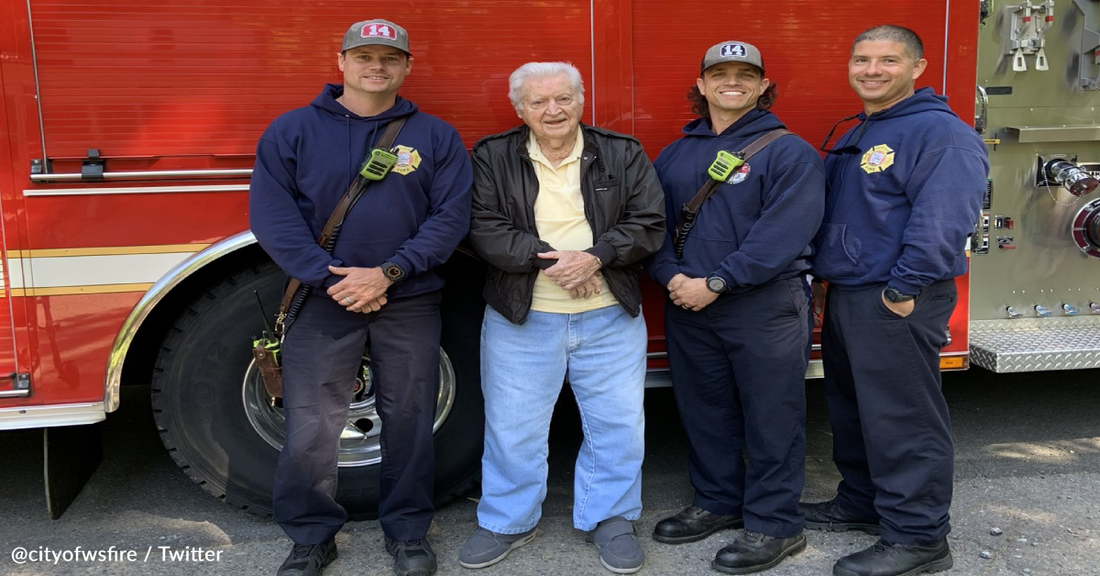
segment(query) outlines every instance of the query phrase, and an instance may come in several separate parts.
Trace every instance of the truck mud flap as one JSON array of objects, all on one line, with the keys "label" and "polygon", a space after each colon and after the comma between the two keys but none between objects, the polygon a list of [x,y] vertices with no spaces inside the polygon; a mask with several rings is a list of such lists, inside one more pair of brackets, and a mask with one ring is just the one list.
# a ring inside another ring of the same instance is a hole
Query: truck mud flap
[{"label": "truck mud flap", "polygon": [[44,428],[43,434],[44,444],[44,472],[46,496],[48,512],[51,519],[58,519],[74,501],[98,466],[102,458],[102,447],[100,423],[90,425],[51,427]]}]

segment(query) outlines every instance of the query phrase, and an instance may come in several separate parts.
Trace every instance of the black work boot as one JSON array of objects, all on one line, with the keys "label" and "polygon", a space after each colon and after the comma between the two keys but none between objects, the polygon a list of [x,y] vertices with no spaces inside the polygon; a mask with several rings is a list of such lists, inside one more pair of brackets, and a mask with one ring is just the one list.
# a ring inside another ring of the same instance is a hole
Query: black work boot
[{"label": "black work boot", "polygon": [[729,528],[743,528],[743,520],[739,516],[714,514],[693,505],[688,507],[679,513],[659,521],[654,528],[652,537],[656,540],[664,543],[675,544],[694,542],[704,539],[718,530]]},{"label": "black work boot", "polygon": [[805,517],[805,528],[838,532],[853,530],[862,531],[869,534],[878,535],[880,531],[877,518],[859,518],[839,505],[836,500],[832,499],[824,502],[816,503],[799,502],[798,507]]},{"label": "black work boot", "polygon": [[418,540],[398,541],[385,537],[386,550],[394,557],[394,576],[432,576],[437,571],[437,559],[426,538]]},{"label": "black work boot", "polygon": [[712,563],[712,568],[721,572],[731,574],[748,574],[769,569],[779,564],[784,558],[798,553],[806,548],[806,540],[803,534],[787,538],[776,538],[756,532],[746,530],[736,536],[733,542],[719,551]]},{"label": "black work boot", "polygon": [[944,538],[930,544],[901,544],[882,539],[867,549],[841,558],[834,566],[833,571],[834,576],[913,576],[924,573],[938,572],[950,569],[953,565],[953,560],[947,540]]},{"label": "black work boot", "polygon": [[334,539],[330,539],[323,543],[316,545],[295,544],[290,553],[277,572],[277,576],[317,576],[321,575],[323,567],[328,565],[338,557],[337,549]]}]

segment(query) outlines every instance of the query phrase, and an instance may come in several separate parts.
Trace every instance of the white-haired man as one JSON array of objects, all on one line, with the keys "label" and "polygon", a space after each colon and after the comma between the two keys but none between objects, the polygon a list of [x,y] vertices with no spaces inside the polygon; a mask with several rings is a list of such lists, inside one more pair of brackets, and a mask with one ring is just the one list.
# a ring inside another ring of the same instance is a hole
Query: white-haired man
[{"label": "white-haired man", "polygon": [[509,96],[524,125],[480,140],[473,149],[475,173],[470,241],[489,266],[484,294],[487,304],[482,335],[481,365],[486,421],[482,495],[478,508],[478,529],[459,554],[460,564],[470,569],[492,565],[533,538],[546,492],[548,431],[554,405],[567,377],[578,403],[585,437],[576,464],[574,527],[590,532],[604,567],[621,574],[640,570],[644,557],[631,523],[641,515],[641,467],[644,451],[643,394],[647,338],[638,283],[639,262],[660,248],[664,233],[663,193],[654,170],[639,143],[629,136],[582,125],[583,85],[578,69],[568,63],[527,63],[511,74]]}]

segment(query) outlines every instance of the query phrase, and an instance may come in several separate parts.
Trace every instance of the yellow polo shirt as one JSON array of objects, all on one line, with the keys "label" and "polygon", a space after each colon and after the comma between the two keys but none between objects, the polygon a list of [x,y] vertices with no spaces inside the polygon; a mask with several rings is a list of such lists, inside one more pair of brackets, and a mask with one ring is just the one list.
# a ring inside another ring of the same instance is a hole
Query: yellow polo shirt
[{"label": "yellow polo shirt", "polygon": [[[542,153],[532,132],[527,147],[539,184],[539,189],[534,205],[535,222],[539,237],[558,250],[584,250],[594,245],[593,233],[584,213],[584,204],[580,184],[580,168],[584,137],[579,133],[571,154],[555,168]],[[578,299],[571,299],[568,291],[562,288],[540,271],[535,282],[531,310],[555,313],[578,313],[616,305],[617,301],[604,282],[601,293]]]}]

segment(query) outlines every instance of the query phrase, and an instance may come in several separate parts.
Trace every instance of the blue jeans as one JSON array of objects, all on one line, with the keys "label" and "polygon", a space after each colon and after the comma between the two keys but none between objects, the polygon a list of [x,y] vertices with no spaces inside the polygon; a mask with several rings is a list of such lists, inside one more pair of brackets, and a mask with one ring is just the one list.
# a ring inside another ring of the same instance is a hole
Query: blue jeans
[{"label": "blue jeans", "polygon": [[530,312],[524,325],[513,324],[491,308],[486,309],[481,338],[481,367],[486,423],[483,463],[482,496],[478,509],[478,525],[495,533],[514,534],[534,529],[541,516],[541,506],[546,496],[548,433],[553,409],[567,375],[577,401],[584,437],[576,462],[574,496],[574,527],[589,532],[599,522],[618,515],[635,521],[641,514],[641,466],[644,454],[644,424],[643,403],[647,336],[643,317],[632,317],[619,305],[576,314]]}]

